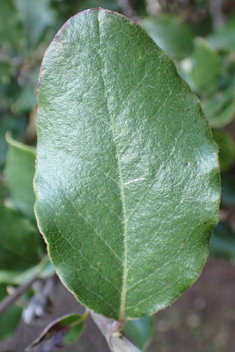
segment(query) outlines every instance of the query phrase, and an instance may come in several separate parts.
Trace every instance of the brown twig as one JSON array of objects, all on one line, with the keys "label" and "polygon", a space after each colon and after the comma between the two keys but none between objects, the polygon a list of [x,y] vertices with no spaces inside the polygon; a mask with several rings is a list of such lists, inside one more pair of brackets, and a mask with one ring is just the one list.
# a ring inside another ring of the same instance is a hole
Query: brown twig
[{"label": "brown twig", "polygon": [[38,275],[34,275],[33,277],[22,285],[17,288],[14,292],[14,293],[6,297],[0,304],[0,316],[17,300],[20,296],[30,288],[32,284],[38,277]]}]

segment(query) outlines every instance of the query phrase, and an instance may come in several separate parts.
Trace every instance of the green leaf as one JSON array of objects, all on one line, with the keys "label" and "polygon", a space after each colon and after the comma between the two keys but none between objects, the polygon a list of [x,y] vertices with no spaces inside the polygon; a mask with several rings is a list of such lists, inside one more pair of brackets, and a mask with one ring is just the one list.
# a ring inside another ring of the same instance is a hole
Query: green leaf
[{"label": "green leaf", "polygon": [[19,118],[15,118],[12,116],[7,116],[9,115],[1,117],[0,126],[0,170],[3,168],[5,161],[7,149],[7,143],[5,139],[5,136],[7,131],[11,131],[12,135],[16,138],[21,138],[24,133],[26,128],[26,124],[24,120]]},{"label": "green leaf", "polygon": [[208,94],[213,93],[217,89],[219,84],[222,67],[220,56],[218,54],[209,43],[206,39],[198,38],[195,43],[194,56],[194,66],[192,72],[192,78],[199,92]]},{"label": "green leaf", "polygon": [[12,66],[9,61],[0,59],[0,84],[2,83],[6,84],[9,83],[10,77],[12,73]]},{"label": "green leaf", "polygon": [[8,143],[8,147],[6,165],[4,170],[4,174],[7,181],[8,187],[10,191],[11,197],[11,202],[16,210],[20,211],[24,215],[31,220],[35,221],[34,208],[33,210],[35,199],[33,188],[34,167],[35,163],[35,149],[33,148],[13,140],[7,133],[6,139]]},{"label": "green leaf", "polygon": [[152,316],[147,316],[136,320],[126,321],[124,327],[124,331],[127,335],[127,336],[131,338],[137,347],[141,349],[143,351],[145,351],[150,343],[153,337],[154,327],[154,317]]},{"label": "green leaf", "polygon": [[26,352],[45,352],[53,350],[61,349],[74,342],[78,339],[82,332],[84,323],[82,322],[86,319],[87,315],[82,316],[75,314],[70,314],[72,315],[67,315],[59,318],[55,320],[51,323],[45,328],[40,336],[27,347]]},{"label": "green leaf", "polygon": [[[8,271],[8,272],[12,271],[16,272],[17,270],[17,273],[22,270],[25,270],[32,266],[32,262],[27,260],[24,258],[16,254],[4,247],[0,245],[0,272],[4,271]],[[0,282],[9,282],[4,279],[3,278],[3,281],[0,277]]]},{"label": "green leaf", "polygon": [[13,210],[2,206],[0,206],[0,234],[1,232],[0,241],[0,245],[8,249],[16,254],[34,262],[37,262],[39,259],[39,242],[37,236],[38,232],[36,227],[28,220],[22,217]]},{"label": "green leaf", "polygon": [[[39,264],[33,267],[32,268],[32,263],[30,263],[30,268],[24,271],[23,272],[21,267],[19,267],[20,261],[18,260],[17,262],[16,258],[12,258],[13,252],[9,257],[8,261],[12,263],[12,261],[16,260],[13,263],[13,267],[15,271],[11,271],[9,267],[10,266],[4,267],[0,266],[0,268],[4,269],[8,269],[6,270],[0,270],[0,283],[4,283],[11,284],[21,285],[32,278],[32,276],[33,276],[37,275],[38,277],[43,279],[54,275],[55,273],[54,268],[47,257],[44,257]],[[2,254],[2,248],[5,249],[0,246],[0,254]],[[23,258],[19,257],[17,257],[21,260]],[[0,259],[0,263],[1,265],[1,261]]]},{"label": "green leaf", "polygon": [[23,35],[23,31],[20,22],[19,16],[12,0],[0,0],[0,10],[1,8],[0,15],[0,44],[1,44],[5,45],[14,49],[18,49],[20,41],[22,39]]},{"label": "green leaf", "polygon": [[210,125],[215,128],[219,128],[225,126],[231,122],[234,118],[235,114],[235,100],[233,101],[229,100],[223,101],[223,93],[218,93],[207,99],[203,100],[202,105],[203,111],[208,119]]},{"label": "green leaf", "polygon": [[162,15],[156,18],[147,18],[139,22],[139,23],[153,39],[159,47],[165,51],[174,59],[182,59],[188,56],[192,53],[193,49],[193,45],[194,36],[191,27],[183,23],[178,17],[167,15]]},{"label": "green leaf", "polygon": [[26,81],[24,87],[23,86],[21,90],[17,98],[11,106],[11,111],[15,114],[23,113],[27,112],[31,112],[33,107],[37,105],[36,93],[38,80],[39,68],[37,67],[31,74],[30,78]]},{"label": "green leaf", "polygon": [[[3,314],[1,315],[0,320],[0,340],[5,340],[11,336],[14,332],[20,320],[22,312],[23,309],[15,304],[13,304],[13,305],[9,307],[7,311]],[[3,284],[0,284],[0,303],[7,295],[7,290],[6,292],[7,285]]]},{"label": "green leaf", "polygon": [[215,229],[214,230],[212,238],[211,236],[210,249],[210,256],[215,257],[225,257],[229,259],[234,259],[235,257],[235,235],[233,231],[228,225],[223,222],[219,222]]},{"label": "green leaf", "polygon": [[235,144],[232,138],[229,134],[224,131],[220,130],[213,130],[212,133],[215,140],[219,147],[219,154],[220,168],[221,172],[225,172],[229,170],[229,169],[233,164],[235,160]]},{"label": "green leaf", "polygon": [[228,51],[235,52],[235,23],[234,19],[217,28],[208,38],[208,40],[213,46],[216,50],[224,50]]},{"label": "green leaf", "polygon": [[11,104],[11,109],[14,114],[17,114],[27,112],[31,112],[33,106],[36,106],[36,84],[35,86],[31,86],[28,84],[26,84],[21,90],[19,95],[12,105]]},{"label": "green leaf", "polygon": [[36,211],[39,227],[47,242],[51,259],[62,281],[82,303],[97,313],[116,319],[138,318],[163,308],[172,302],[197,279],[206,260],[210,235],[217,221],[220,187],[216,146],[198,100],[178,74],[170,57],[158,47],[140,27],[123,16],[103,9],[94,9],[80,13],[69,20],[57,35],[45,54],[39,81],[37,129],[38,133],[37,168],[35,177]]},{"label": "green leaf", "polygon": [[21,16],[22,21],[24,26],[26,38],[29,47],[33,49],[36,48],[44,33],[48,26],[49,26],[53,23],[55,19],[55,15],[54,11],[50,8],[50,4],[51,0],[29,0],[31,1],[25,0],[14,0],[16,6]]},{"label": "green leaf", "polygon": [[0,180],[0,203],[3,203],[3,201],[6,196],[8,192],[8,191],[5,184],[3,180]]},{"label": "green leaf", "polygon": [[227,207],[235,205],[235,179],[234,175],[230,173],[226,173],[221,175],[221,186],[222,190],[221,201],[221,205],[225,207]]}]

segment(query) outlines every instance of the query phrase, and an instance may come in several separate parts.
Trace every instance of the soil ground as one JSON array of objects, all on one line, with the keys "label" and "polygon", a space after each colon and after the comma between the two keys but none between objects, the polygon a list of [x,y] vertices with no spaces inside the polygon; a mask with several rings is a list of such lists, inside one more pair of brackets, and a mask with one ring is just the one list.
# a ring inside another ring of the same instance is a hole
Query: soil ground
[{"label": "soil ground", "polygon": [[[212,261],[208,261],[200,277],[195,284],[184,293],[174,304],[155,315],[155,328],[153,340],[147,352],[235,352],[235,266],[224,259],[217,259]],[[13,337],[5,343],[0,343],[0,352],[23,352],[26,346],[36,338],[47,324],[53,319],[65,314],[75,312],[81,313],[84,309],[75,300],[73,296],[58,282],[52,298],[53,306],[50,312],[46,313],[44,317],[37,320],[32,325],[27,325],[23,322],[21,322]],[[103,337],[90,318],[86,323],[84,332],[81,338],[74,344],[63,350],[65,352],[110,352]]]}]

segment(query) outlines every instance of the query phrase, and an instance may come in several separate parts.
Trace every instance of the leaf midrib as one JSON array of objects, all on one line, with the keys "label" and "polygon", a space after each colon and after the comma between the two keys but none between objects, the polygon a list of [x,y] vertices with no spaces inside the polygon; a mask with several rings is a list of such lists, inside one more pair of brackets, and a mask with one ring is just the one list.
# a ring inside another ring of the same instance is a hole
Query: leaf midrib
[{"label": "leaf midrib", "polygon": [[[127,289],[127,278],[128,274],[127,265],[127,227],[128,221],[126,213],[126,209],[125,198],[123,178],[121,168],[121,164],[120,155],[115,140],[114,119],[109,109],[108,97],[107,92],[104,74],[104,68],[102,58],[99,51],[98,54],[100,60],[101,72],[101,77],[103,82],[104,88],[104,94],[106,102],[106,107],[111,123],[112,137],[113,143],[115,147],[116,152],[115,154],[117,161],[119,180],[119,185],[121,198],[123,218],[124,222],[124,250],[123,273],[123,282],[122,286],[120,308],[119,319],[124,321],[125,315],[125,308]],[[99,8],[97,11],[98,31],[99,41],[100,51],[101,49],[100,23],[99,12]]]}]

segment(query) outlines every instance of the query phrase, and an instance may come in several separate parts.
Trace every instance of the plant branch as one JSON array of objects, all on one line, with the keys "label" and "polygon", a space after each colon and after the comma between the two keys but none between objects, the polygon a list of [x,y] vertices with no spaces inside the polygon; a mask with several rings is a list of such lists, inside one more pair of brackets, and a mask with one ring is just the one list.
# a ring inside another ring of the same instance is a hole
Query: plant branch
[{"label": "plant branch", "polygon": [[38,278],[38,274],[36,275],[35,275],[23,284],[16,289],[13,294],[7,296],[0,304],[0,316],[18,299],[21,295],[29,289],[34,281]]},{"label": "plant branch", "polygon": [[137,347],[133,345],[130,341],[123,336],[121,330],[122,330],[124,325],[124,321],[113,321],[110,319],[104,317],[91,311],[90,310],[90,314],[93,320],[105,338],[111,351],[112,352],[141,352]]}]

